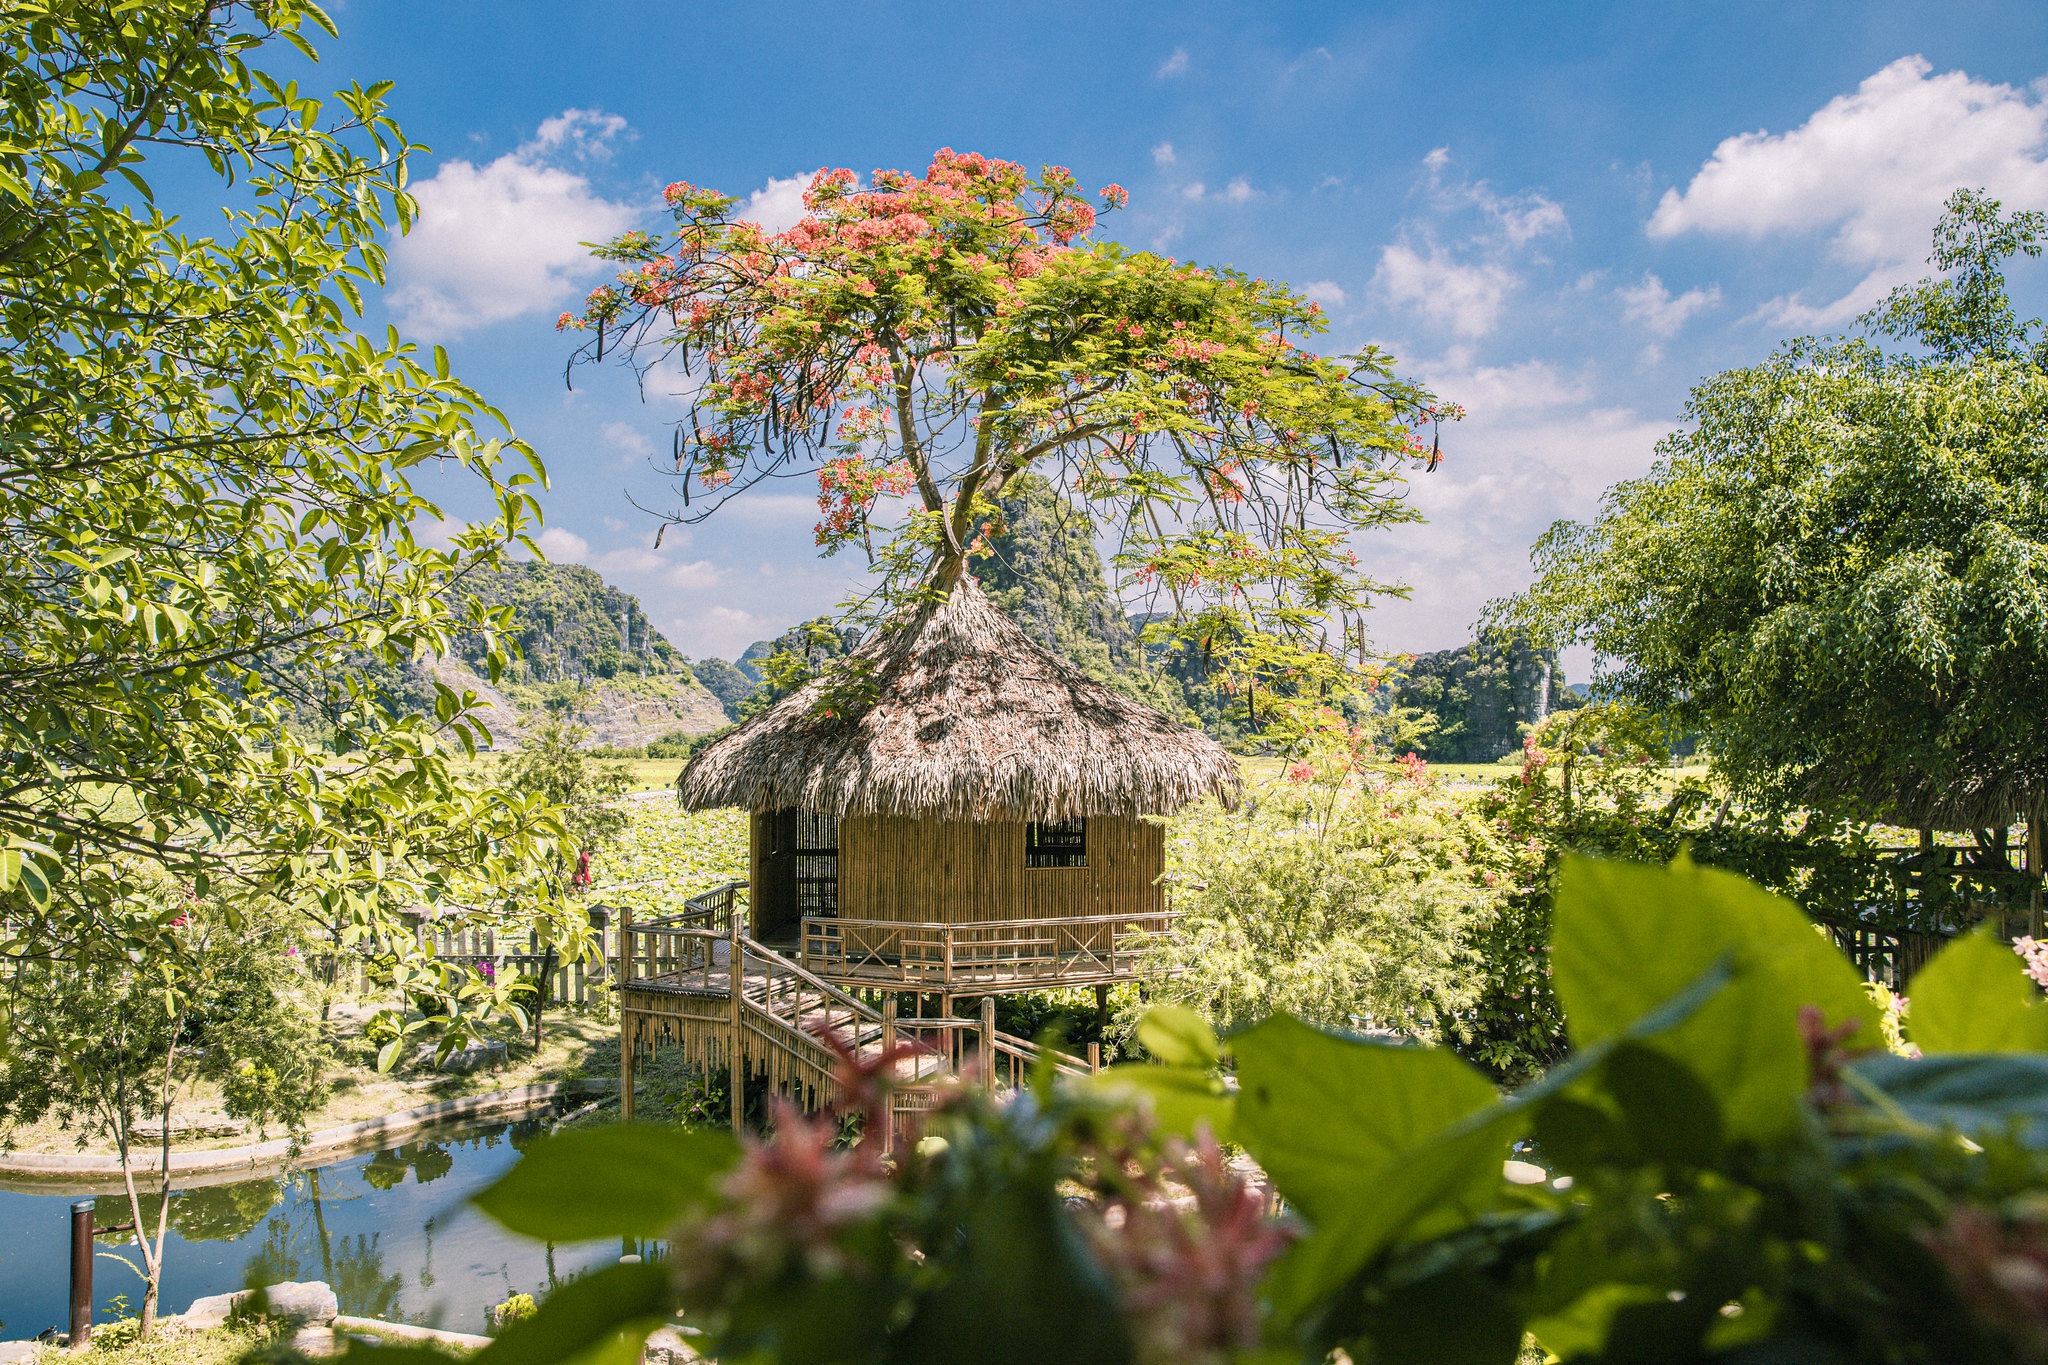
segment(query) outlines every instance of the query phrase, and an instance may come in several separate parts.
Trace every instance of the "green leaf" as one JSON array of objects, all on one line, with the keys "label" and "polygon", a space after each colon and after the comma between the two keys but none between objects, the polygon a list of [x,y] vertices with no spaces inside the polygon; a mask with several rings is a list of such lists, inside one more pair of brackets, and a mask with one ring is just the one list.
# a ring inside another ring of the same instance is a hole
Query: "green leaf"
[{"label": "green leaf", "polygon": [[[1358,1162],[1349,1185],[1323,1195],[1324,1212],[1311,1215],[1314,1230],[1276,1263],[1266,1283],[1270,1303],[1282,1320],[1298,1319],[1316,1309],[1379,1252],[1402,1236],[1451,1232],[1491,1206],[1503,1183],[1502,1166],[1511,1143],[1528,1131],[1536,1114],[1558,1097],[1590,1085],[1612,1052],[1631,1040],[1644,1040],[1681,1027],[1728,991],[1732,976],[1727,961],[1717,961],[1685,988],[1623,1032],[1584,1048],[1518,1093],[1464,1118],[1378,1163]],[[1314,1128],[1331,1098],[1327,1092],[1307,1099],[1292,1117],[1299,1128]],[[1371,1096],[1345,1096],[1348,1103],[1370,1106]],[[1241,1125],[1248,1107],[1241,1092],[1239,1110]],[[1242,1058],[1245,1034],[1233,1039]]]},{"label": "green leaf", "polygon": [[1150,1108],[1160,1132],[1190,1138],[1198,1122],[1206,1121],[1218,1141],[1236,1141],[1236,1100],[1222,1081],[1206,1070],[1142,1064],[1115,1067],[1080,1082],[1083,1087],[1109,1099]]},{"label": "green leaf", "polygon": [[1730,873],[1679,862],[1667,868],[1572,857],[1563,866],[1556,900],[1552,950],[1553,980],[1574,1046],[1582,1048],[1618,1033],[1670,999],[1724,957],[1733,965],[1734,982],[1687,1021],[1652,1044],[1685,1064],[1717,1101],[1727,1137],[1768,1139],[1788,1131],[1799,1122],[1799,1101],[1809,1078],[1797,1022],[1803,1006],[1816,1005],[1830,1024],[1853,1020],[1860,1026],[1849,1045],[1880,1046],[1880,1017],[1855,970],[1797,907]]},{"label": "green leaf", "polygon": [[1387,1044],[1323,1032],[1285,1016],[1275,1016],[1232,1038],[1240,1087],[1236,1108],[1237,1134],[1283,1194],[1315,1219],[1339,1203],[1343,1192],[1356,1185],[1361,1170],[1413,1149],[1438,1132],[1494,1102],[1498,1092],[1483,1075],[1449,1051]]},{"label": "green leaf", "polygon": [[1523,1321],[1510,1296],[1488,1278],[1463,1267],[1400,1288],[1373,1314],[1368,1329],[1374,1359],[1440,1365],[1514,1365],[1522,1346]]},{"label": "green leaf", "polygon": [[1912,1005],[1907,1019],[1909,1035],[1927,1053],[2048,1052],[2048,1008],[2016,956],[1991,926],[1987,925],[1950,943],[1911,979],[1908,988]]},{"label": "green leaf", "polygon": [[1722,1117],[1714,1098],[1687,1066],[1653,1047],[1630,1042],[1618,1047],[1600,1070],[1601,1085],[1620,1107],[1624,1129],[1639,1154],[1652,1160],[1692,1167],[1710,1166],[1722,1147]]},{"label": "green leaf", "polygon": [[653,1328],[670,1319],[674,1308],[674,1287],[669,1267],[659,1262],[615,1265],[565,1282],[542,1302],[536,1315],[512,1323],[490,1344],[471,1358],[473,1365],[556,1365],[595,1351],[610,1356],[621,1337],[642,1340]]},{"label": "green leaf", "polygon": [[1878,1089],[1909,1118],[1937,1129],[1952,1129],[1966,1135],[2002,1131],[2016,1121],[2019,1139],[2035,1149],[2048,1149],[2048,1057],[2037,1053],[2000,1052],[1979,1054],[1952,1053],[1912,1060],[1888,1053],[1862,1058],[1849,1068],[1854,1077]]},{"label": "green leaf", "polygon": [[540,1240],[570,1241],[613,1236],[654,1236],[666,1232],[688,1208],[710,1201],[715,1181],[737,1161],[738,1147],[729,1134],[643,1125],[623,1125],[556,1134],[532,1146],[508,1173],[471,1201],[506,1228]]},{"label": "green leaf", "polygon": [[1169,1065],[1206,1069],[1217,1065],[1221,1057],[1221,1048],[1213,1031],[1204,1019],[1193,1010],[1178,1005],[1157,1005],[1146,1011],[1139,1021],[1136,1032],[1138,1041],[1152,1056]]}]

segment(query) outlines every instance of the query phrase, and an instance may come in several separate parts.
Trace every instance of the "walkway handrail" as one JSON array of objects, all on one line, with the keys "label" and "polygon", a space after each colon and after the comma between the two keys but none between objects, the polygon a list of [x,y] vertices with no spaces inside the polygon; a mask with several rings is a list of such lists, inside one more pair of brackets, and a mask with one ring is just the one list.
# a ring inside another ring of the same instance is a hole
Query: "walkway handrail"
[{"label": "walkway handrail", "polygon": [[789,958],[751,938],[742,938],[744,949],[749,955],[758,957],[798,978],[806,984],[845,1006],[862,1018],[863,1022],[878,1024],[882,1023],[882,1015],[872,1008],[838,987],[824,980]]}]

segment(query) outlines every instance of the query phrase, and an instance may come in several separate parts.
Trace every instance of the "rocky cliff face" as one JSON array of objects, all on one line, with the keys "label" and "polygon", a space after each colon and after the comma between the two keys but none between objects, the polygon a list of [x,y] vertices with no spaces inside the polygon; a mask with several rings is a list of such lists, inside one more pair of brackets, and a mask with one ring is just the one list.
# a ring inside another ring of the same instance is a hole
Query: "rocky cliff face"
[{"label": "rocky cliff face", "polygon": [[453,690],[474,692],[481,702],[480,717],[491,733],[495,748],[514,746],[547,710],[557,710],[586,730],[588,747],[638,747],[676,733],[700,734],[721,728],[730,723],[720,700],[686,674],[656,678],[640,677],[613,681],[592,679],[573,692],[564,691],[539,705],[527,704],[494,687],[460,661],[440,660],[425,667],[431,676]]}]

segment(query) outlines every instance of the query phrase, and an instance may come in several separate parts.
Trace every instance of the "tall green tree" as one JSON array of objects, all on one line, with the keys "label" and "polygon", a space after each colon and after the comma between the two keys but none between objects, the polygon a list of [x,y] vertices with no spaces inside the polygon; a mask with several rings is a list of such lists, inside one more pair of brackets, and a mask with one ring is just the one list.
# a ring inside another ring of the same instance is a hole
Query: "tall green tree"
[{"label": "tall green tree", "polygon": [[1786,804],[1838,802],[1865,817],[1962,829],[2048,809],[2048,379],[2040,323],[2017,321],[2002,275],[2012,257],[2038,255],[2048,224],[2040,213],[2006,214],[1980,191],[1953,195],[1934,235],[1937,276],[1899,290],[1863,320],[1868,337],[1793,341],[1762,363],[1711,377],[1692,391],[1684,427],[1662,442],[1651,474],[1611,488],[1595,521],[1554,525],[1535,546],[1536,581],[1526,594],[1492,606],[1489,621],[1553,645],[1590,644],[1602,662],[1596,690],[1645,705],[1706,740],[1723,775],[1747,796]]},{"label": "tall green tree", "polygon": [[[0,646],[0,957],[88,965],[96,955],[169,951],[173,914],[130,895],[133,864],[164,870],[201,895],[258,896],[320,911],[347,947],[377,939],[406,962],[417,954],[401,913],[542,913],[550,935],[573,941],[577,924],[559,898],[558,822],[546,803],[459,780],[448,759],[479,737],[471,698],[437,688],[431,715],[385,705],[365,660],[389,675],[469,631],[495,641],[508,616],[465,601],[463,575],[498,562],[536,524],[541,467],[479,396],[395,333],[358,332],[362,292],[384,278],[383,233],[409,226],[415,207],[403,188],[410,145],[385,111],[389,83],[344,89],[325,102],[248,64],[278,42],[311,54],[306,32],[333,29],[316,5],[297,0],[119,5],[52,0],[0,9],[0,16]],[[440,549],[415,532],[441,514],[415,483],[425,470],[462,475],[494,510]],[[279,687],[322,678],[346,752],[321,752],[290,723],[297,699]],[[209,226],[181,220],[159,205],[155,183],[169,175],[184,198],[215,196],[224,207]]]},{"label": "tall green tree", "polygon": [[1418,432],[1441,415],[1431,394],[1395,376],[1391,358],[1374,348],[1335,358],[1305,348],[1325,323],[1317,306],[1278,284],[1087,240],[1099,204],[1116,209],[1127,197],[1117,185],[1088,197],[1064,167],[1033,175],[1017,164],[943,149],[922,175],[879,170],[864,187],[850,169],[820,171],[805,192],[806,217],[780,234],[735,217],[736,198],[678,181],[666,191],[676,224],[671,234],[627,233],[602,251],[626,270],[561,324],[591,334],[581,359],[613,355],[687,379],[693,399],[674,441],[679,497],[665,523],[692,523],[768,480],[814,475],[819,495],[818,543],[829,553],[853,546],[871,557],[883,607],[948,588],[967,572],[1012,482],[1032,471],[1087,505],[1122,539],[1122,570],[1155,591],[1242,692],[1314,696],[1349,683],[1348,659],[1363,649],[1363,612],[1380,586],[1359,570],[1351,536],[1415,517],[1399,493],[1405,469],[1431,454]]}]

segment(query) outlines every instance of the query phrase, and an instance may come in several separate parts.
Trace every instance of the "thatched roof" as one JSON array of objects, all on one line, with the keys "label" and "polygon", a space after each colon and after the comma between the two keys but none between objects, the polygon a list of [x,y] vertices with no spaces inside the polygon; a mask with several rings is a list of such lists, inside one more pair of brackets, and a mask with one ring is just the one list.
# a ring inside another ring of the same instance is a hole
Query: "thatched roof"
[{"label": "thatched roof", "polygon": [[1235,759],[1209,737],[1089,678],[1036,644],[964,577],[945,599],[920,605],[848,656],[858,688],[824,678],[809,683],[698,752],[677,781],[685,807],[805,808],[844,815],[881,814],[980,820],[1045,820],[1171,813],[1212,793],[1234,807],[1242,783]]},{"label": "thatched roof", "polygon": [[1892,772],[1880,761],[1856,765],[1829,765],[1814,769],[1806,775],[1805,797],[1812,804],[1848,810],[1865,819],[1902,827],[1954,831],[2004,828],[2015,821],[2048,816],[2048,783],[2043,774],[2011,767],[1994,772],[1910,775]]}]

